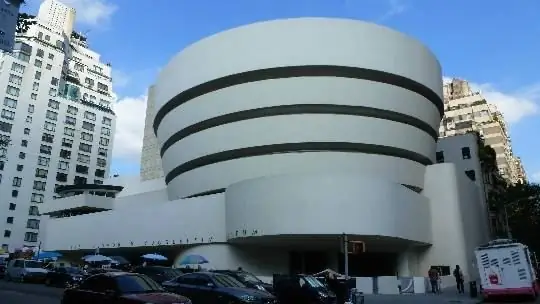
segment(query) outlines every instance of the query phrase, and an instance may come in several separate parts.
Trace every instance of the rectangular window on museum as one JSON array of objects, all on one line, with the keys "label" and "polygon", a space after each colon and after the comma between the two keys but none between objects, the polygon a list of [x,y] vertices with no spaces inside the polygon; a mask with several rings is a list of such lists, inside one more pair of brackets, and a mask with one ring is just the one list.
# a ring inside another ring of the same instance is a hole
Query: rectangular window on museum
[{"label": "rectangular window on museum", "polygon": [[462,155],[463,159],[471,159],[471,157],[470,148],[468,147],[464,147],[460,150],[462,151]]},{"label": "rectangular window on museum", "polygon": [[444,153],[443,151],[439,151],[437,152],[436,153],[436,162],[439,163],[444,163],[445,159],[444,158]]},{"label": "rectangular window on museum", "polygon": [[470,180],[472,181],[476,181],[475,171],[473,170],[469,170],[465,171],[465,173]]}]

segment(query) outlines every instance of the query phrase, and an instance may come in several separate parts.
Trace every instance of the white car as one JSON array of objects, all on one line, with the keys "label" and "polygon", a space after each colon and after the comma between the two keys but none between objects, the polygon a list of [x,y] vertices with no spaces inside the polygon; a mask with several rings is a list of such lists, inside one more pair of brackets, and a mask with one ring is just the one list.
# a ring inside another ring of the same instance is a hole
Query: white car
[{"label": "white car", "polygon": [[16,281],[25,282],[32,281],[36,282],[40,282],[44,281],[48,272],[47,270],[42,268],[43,264],[40,262],[33,260],[16,259],[9,261],[5,275],[5,279],[9,281],[15,280]]}]

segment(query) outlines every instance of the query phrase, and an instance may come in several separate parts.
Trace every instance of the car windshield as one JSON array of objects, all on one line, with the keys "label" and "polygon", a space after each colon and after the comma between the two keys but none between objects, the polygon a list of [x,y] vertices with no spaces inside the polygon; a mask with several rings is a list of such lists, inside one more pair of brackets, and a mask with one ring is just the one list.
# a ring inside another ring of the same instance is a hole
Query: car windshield
[{"label": "car windshield", "polygon": [[79,268],[75,267],[67,267],[65,268],[67,273],[72,274],[81,274],[81,270]]},{"label": "car windshield", "polygon": [[164,276],[168,279],[173,279],[182,275],[183,273],[177,270],[170,268],[172,269],[167,269],[164,271],[163,272]]},{"label": "car windshield", "polygon": [[123,275],[116,277],[116,280],[118,287],[122,294],[147,293],[159,291],[163,291],[163,288],[157,283],[148,277],[144,275]]},{"label": "car windshield", "polygon": [[214,279],[220,287],[228,287],[239,288],[243,288],[247,287],[244,284],[237,280],[229,276],[225,275],[216,275],[215,274]]},{"label": "car windshield", "polygon": [[239,272],[238,275],[243,281],[252,283],[259,284],[263,282],[258,278],[252,274],[247,272]]},{"label": "car windshield", "polygon": [[312,287],[317,288],[323,288],[325,287],[320,281],[313,277],[307,276],[304,277],[304,278],[307,283]]},{"label": "car windshield", "polygon": [[40,268],[44,265],[41,262],[28,260],[29,261],[25,261],[25,268]]}]

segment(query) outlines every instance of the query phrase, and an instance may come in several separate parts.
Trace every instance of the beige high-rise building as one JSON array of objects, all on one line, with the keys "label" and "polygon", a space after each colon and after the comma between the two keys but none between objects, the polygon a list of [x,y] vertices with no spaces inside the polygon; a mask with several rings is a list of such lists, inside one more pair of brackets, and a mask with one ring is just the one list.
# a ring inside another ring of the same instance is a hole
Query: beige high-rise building
[{"label": "beige high-rise building", "polygon": [[153,129],[153,121],[156,114],[154,92],[154,88],[152,85],[148,90],[148,94],[143,142],[141,157],[141,165],[140,172],[141,180],[150,180],[159,178],[164,176],[158,142]]},{"label": "beige high-rise building", "polygon": [[76,16],[76,10],[73,8],[66,5],[60,1],[56,0],[45,0],[40,6],[37,18],[42,21],[54,28],[62,29],[64,34],[65,34],[69,37],[72,33]]},{"label": "beige high-rise building", "polygon": [[500,174],[505,178],[512,183],[522,182],[526,180],[525,173],[520,159],[514,155],[512,151],[511,142],[506,123],[502,114],[494,104],[490,104],[480,92],[475,92],[467,81],[454,78],[449,83],[445,83],[444,88],[445,113],[440,125],[439,136],[444,137],[462,134],[472,131],[478,131],[484,138],[485,144],[489,145],[495,150],[497,157],[497,163]]}]

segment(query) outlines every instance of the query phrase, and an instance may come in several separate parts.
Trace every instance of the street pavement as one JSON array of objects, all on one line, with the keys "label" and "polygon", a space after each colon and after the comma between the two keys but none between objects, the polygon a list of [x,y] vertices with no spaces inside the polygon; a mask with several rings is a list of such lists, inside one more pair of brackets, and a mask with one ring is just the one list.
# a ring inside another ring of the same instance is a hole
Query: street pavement
[{"label": "street pavement", "polygon": [[[13,283],[0,280],[0,304],[60,304],[60,300],[64,289],[49,287],[43,285],[33,284]],[[466,294],[458,295],[454,290],[450,290],[438,295],[429,294],[423,295],[365,295],[365,304],[444,304],[451,303],[474,304],[479,303],[481,299],[472,299]],[[532,302],[520,302],[524,304],[534,303]],[[540,304],[540,301],[535,302]]]}]

